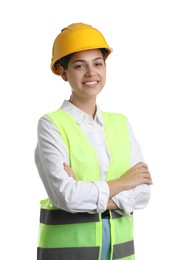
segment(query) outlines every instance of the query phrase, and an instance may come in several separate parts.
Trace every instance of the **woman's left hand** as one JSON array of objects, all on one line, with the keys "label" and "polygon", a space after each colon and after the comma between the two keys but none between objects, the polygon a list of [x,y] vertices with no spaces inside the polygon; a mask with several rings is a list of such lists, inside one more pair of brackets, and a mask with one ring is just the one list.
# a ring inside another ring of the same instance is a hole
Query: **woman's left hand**
[{"label": "woman's left hand", "polygon": [[76,178],[75,174],[67,163],[62,164],[64,165],[64,169],[67,173],[69,176],[70,177],[72,177],[75,181],[76,179]]}]

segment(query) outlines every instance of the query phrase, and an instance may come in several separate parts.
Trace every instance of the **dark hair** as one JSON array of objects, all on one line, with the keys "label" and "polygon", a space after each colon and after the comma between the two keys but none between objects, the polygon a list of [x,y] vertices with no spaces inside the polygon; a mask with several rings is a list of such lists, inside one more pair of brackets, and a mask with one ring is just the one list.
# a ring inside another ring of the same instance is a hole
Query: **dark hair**
[{"label": "dark hair", "polygon": [[[66,70],[67,70],[70,59],[73,54],[74,53],[67,55],[56,61],[54,64],[55,69],[57,70],[59,69],[59,65],[61,66]],[[104,61],[105,60],[107,56],[108,52],[108,50],[104,48],[100,48],[99,50],[101,51]]]},{"label": "dark hair", "polygon": [[104,61],[108,55],[109,54],[107,49],[103,48],[98,49],[101,51]]},{"label": "dark hair", "polygon": [[54,66],[56,70],[59,68],[59,64],[61,66],[66,70],[68,67],[69,62],[71,57],[73,54],[74,53],[67,55],[58,60],[54,63]]}]

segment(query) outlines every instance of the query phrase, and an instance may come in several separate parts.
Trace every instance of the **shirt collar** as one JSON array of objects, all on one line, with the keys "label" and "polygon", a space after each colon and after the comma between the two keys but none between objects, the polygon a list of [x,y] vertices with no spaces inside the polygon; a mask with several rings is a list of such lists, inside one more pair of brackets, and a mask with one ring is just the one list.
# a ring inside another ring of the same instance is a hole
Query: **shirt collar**
[{"label": "shirt collar", "polygon": [[88,120],[93,121],[93,120],[98,123],[101,125],[105,124],[103,119],[102,114],[98,106],[97,107],[95,118],[93,119],[92,116],[89,115],[71,103],[69,101],[65,100],[62,105],[61,108],[64,112],[68,113],[79,125],[82,124],[83,121]]}]

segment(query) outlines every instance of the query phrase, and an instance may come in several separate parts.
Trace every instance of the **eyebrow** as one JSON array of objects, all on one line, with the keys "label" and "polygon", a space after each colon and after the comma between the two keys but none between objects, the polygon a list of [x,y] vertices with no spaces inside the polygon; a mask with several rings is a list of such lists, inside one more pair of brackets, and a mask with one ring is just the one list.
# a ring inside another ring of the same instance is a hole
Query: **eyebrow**
[{"label": "eyebrow", "polygon": [[[82,62],[86,63],[87,61],[86,60],[78,59],[79,60],[75,60],[75,61],[71,63],[74,64],[78,62]],[[93,60],[91,61],[96,61],[100,59],[103,60],[103,58],[102,57],[98,57]]]}]

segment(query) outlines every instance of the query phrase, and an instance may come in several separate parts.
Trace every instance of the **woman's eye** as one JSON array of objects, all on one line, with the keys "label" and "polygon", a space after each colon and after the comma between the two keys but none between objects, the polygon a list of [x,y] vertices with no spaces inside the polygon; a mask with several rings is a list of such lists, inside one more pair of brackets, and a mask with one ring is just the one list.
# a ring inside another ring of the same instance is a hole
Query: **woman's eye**
[{"label": "woman's eye", "polygon": [[103,66],[103,63],[101,62],[94,64],[98,67]]},{"label": "woman's eye", "polygon": [[76,64],[75,67],[76,69],[80,69],[84,67],[84,64]]}]

